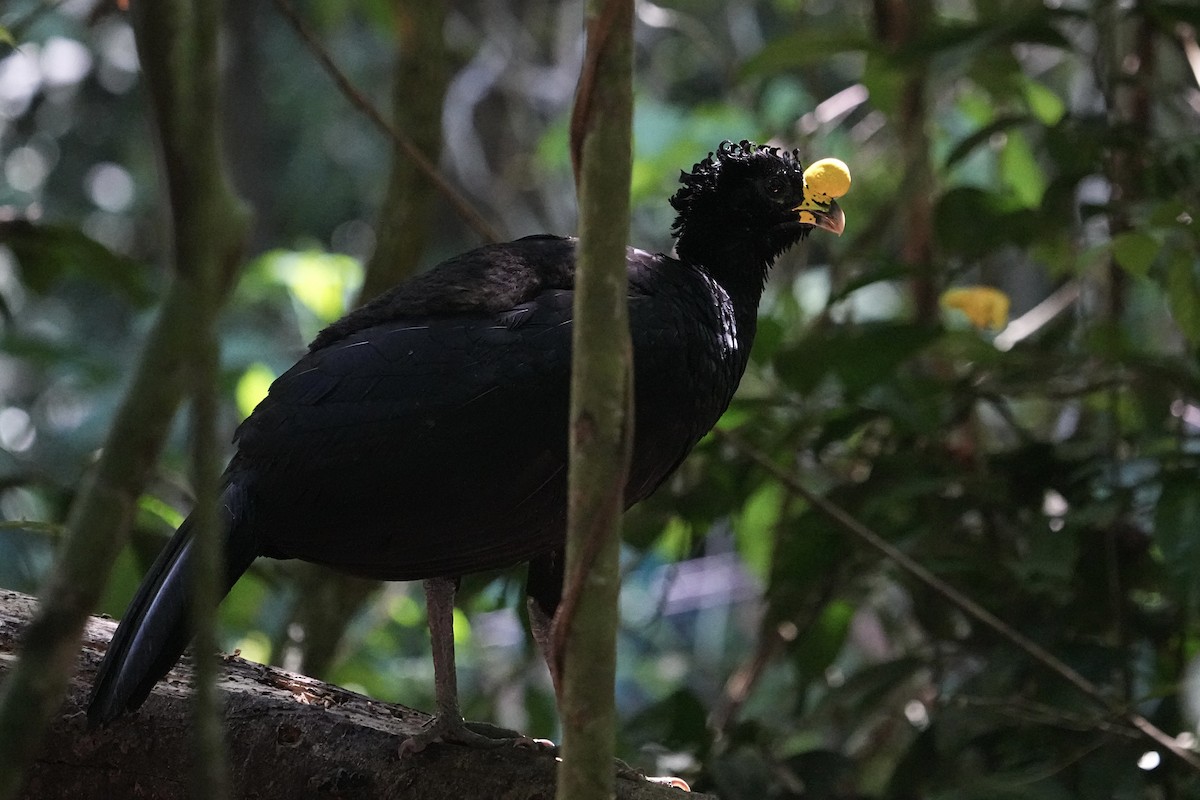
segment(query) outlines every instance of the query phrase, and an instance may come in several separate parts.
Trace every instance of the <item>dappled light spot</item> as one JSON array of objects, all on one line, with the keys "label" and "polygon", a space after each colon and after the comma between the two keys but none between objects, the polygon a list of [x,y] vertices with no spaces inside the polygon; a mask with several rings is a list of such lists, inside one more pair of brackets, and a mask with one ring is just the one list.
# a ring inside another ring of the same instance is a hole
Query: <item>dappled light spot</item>
[{"label": "dappled light spot", "polygon": [[90,199],[101,210],[113,213],[119,213],[127,210],[132,205],[135,194],[135,187],[132,177],[124,167],[114,163],[102,162],[91,168],[85,178],[85,188]]},{"label": "dappled light spot", "polygon": [[298,303],[324,323],[332,322],[346,312],[350,300],[362,284],[362,267],[358,261],[346,255],[329,253],[316,250],[300,251],[275,250],[265,254],[262,258],[270,275],[286,286]]},{"label": "dappled light spot", "polygon": [[235,392],[237,405],[241,418],[246,418],[267,395],[270,387],[276,376],[274,372],[266,365],[260,362],[255,362],[244,371],[238,380]]},{"label": "dappled light spot", "polygon": [[47,40],[40,53],[40,66],[43,80],[48,87],[68,86],[78,83],[90,72],[92,65],[92,57],[88,48],[77,40],[56,36]]},{"label": "dappled light spot", "polygon": [[16,453],[23,452],[32,447],[37,435],[37,431],[28,412],[18,407],[8,407],[0,411],[0,445],[6,450]]}]

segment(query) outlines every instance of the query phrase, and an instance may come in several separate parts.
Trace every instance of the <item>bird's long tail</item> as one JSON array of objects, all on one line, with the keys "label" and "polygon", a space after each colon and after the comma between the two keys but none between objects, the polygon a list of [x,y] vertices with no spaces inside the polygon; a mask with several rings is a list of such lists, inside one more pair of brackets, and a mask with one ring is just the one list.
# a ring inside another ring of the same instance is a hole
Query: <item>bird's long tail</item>
[{"label": "bird's long tail", "polygon": [[[177,662],[191,639],[190,609],[194,563],[193,517],[184,521],[143,579],[110,644],[96,677],[88,710],[89,721],[93,724],[108,723],[126,711],[139,707],[149,695],[153,687]],[[225,593],[249,566],[254,557],[252,537],[240,530],[244,521],[244,493],[235,485],[227,485],[222,495],[218,517],[225,530]]]}]

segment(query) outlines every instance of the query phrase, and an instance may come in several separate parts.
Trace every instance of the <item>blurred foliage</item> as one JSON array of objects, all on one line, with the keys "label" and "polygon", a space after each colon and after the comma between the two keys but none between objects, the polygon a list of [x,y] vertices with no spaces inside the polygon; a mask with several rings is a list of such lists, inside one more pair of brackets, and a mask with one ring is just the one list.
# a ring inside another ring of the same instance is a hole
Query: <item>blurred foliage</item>
[{"label": "blurred foliage", "polygon": [[[776,266],[744,386],[722,424],[1187,746],[1200,726],[1200,232],[1200,55],[1197,5],[1175,1],[729,2],[639,3],[634,242],[668,250],[675,177],[724,138],[767,140],[849,162],[854,175],[845,239],[815,236]],[[726,798],[1200,798],[1200,778],[922,585],[854,543],[723,440],[710,436],[664,489],[628,516],[619,689],[624,754],[650,771],[679,773]],[[112,5],[11,0],[0,13],[0,586],[33,591],[52,557],[65,512],[101,438],[155,304],[168,237],[129,23]],[[231,3],[227,28],[231,164],[258,215],[254,251],[224,322],[224,417],[229,430],[353,294],[371,246],[389,146],[349,107],[267,3]],[[459,64],[445,101],[446,175],[510,235],[574,229],[565,129],[582,45],[579,3],[452,2],[444,35]],[[460,620],[460,678],[467,714],[552,736],[556,722],[547,678],[523,630],[520,576],[468,578]],[[332,679],[387,699],[431,707],[432,671],[417,588],[390,584],[350,620]],[[296,593],[287,564],[259,562],[222,607],[228,646],[286,666],[305,631],[288,622]],[[393,45],[387,4],[312,0],[303,9],[363,93],[382,103]],[[120,615],[144,568],[189,505],[180,434],[143,501],[133,542],[121,558],[101,611]],[[1000,331],[974,328],[958,293],[932,312],[914,298],[930,275],[936,291],[990,285],[1011,300],[1010,323]],[[430,264],[479,242],[443,207],[425,261]]]}]

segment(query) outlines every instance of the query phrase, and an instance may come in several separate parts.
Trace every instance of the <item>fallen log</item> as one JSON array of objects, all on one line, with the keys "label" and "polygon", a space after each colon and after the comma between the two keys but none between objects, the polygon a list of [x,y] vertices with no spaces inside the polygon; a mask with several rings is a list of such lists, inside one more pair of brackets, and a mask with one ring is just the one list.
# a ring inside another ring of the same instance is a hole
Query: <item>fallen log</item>
[{"label": "fallen log", "polygon": [[[481,750],[435,744],[418,754],[400,759],[397,745],[430,720],[425,712],[385,703],[297,674],[226,655],[217,685],[224,701],[224,722],[232,781],[238,797],[248,800],[287,798],[355,800],[404,797],[425,800],[471,800],[475,798],[514,800],[552,800],[557,762],[549,749],[514,747]],[[88,727],[85,710],[92,679],[117,623],[96,616],[89,619],[70,691],[30,773],[22,797],[28,800],[110,800],[123,798],[190,799],[191,717],[191,659],[187,655],[155,689],[141,709],[103,728]],[[18,656],[20,632],[36,609],[36,598],[0,589],[0,685]],[[620,800],[663,800],[706,797],[645,781],[623,778],[616,783]]]}]

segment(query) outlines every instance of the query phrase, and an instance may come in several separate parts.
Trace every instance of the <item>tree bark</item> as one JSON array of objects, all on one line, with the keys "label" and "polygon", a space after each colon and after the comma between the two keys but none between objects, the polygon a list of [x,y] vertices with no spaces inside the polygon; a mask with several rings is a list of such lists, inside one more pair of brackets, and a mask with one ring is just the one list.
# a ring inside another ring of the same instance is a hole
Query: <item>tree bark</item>
[{"label": "tree bark", "polygon": [[[398,758],[398,744],[430,720],[427,714],[401,706],[387,704],[299,675],[249,662],[234,655],[221,658],[217,686],[230,758],[234,798],[360,798],[395,797],[447,800],[502,797],[506,800],[549,800],[554,794],[556,760],[550,751],[515,747],[484,751],[450,745],[434,745],[415,757]],[[101,729],[88,729],[84,711],[93,676],[116,625],[113,621],[92,616],[88,622],[68,695],[18,796],[26,800],[103,800],[144,797],[166,800],[189,797],[189,771],[194,743],[191,691],[192,659],[187,656],[156,688],[141,710]],[[0,589],[0,681],[11,671],[20,634],[35,612],[35,598]],[[620,779],[615,797],[625,800],[669,800],[677,790],[644,781]]]},{"label": "tree bark", "polygon": [[[930,158],[931,146],[928,128],[927,90],[928,68],[927,63],[914,63],[906,69],[894,118],[902,149],[906,201],[900,211],[903,233],[900,256],[901,262],[912,269],[910,285],[915,321],[928,326],[938,321],[938,269],[934,262],[934,237],[933,222],[936,181]],[[926,28],[932,15],[932,6],[929,0],[873,0],[877,36],[891,53],[913,48]]]},{"label": "tree bark", "polygon": [[580,239],[575,283],[570,411],[570,456],[568,476],[568,521],[563,596],[554,621],[554,662],[561,679],[559,705],[563,726],[563,762],[557,794],[559,800],[605,800],[613,795],[612,761],[615,747],[616,719],[614,696],[620,579],[619,554],[623,495],[633,439],[632,347],[629,328],[626,248],[630,215],[633,19],[633,0],[591,0],[588,5],[586,52],[571,121],[571,149],[580,207]]},{"label": "tree bark", "polygon": [[83,481],[67,518],[65,542],[39,592],[44,602],[23,638],[23,656],[0,687],[0,798],[11,798],[23,771],[38,749],[42,730],[61,701],[84,621],[96,604],[116,558],[126,540],[132,515],[187,385],[188,370],[194,366],[196,331],[206,338],[215,309],[231,288],[239,263],[248,214],[226,181],[222,166],[217,109],[218,86],[215,12],[191,14],[205,4],[178,2],[138,3],[133,13],[143,80],[150,95],[173,222],[175,274],[126,394],[113,419],[100,457]]},{"label": "tree bark", "polygon": [[[442,114],[445,92],[454,71],[443,31],[447,9],[441,4],[417,0],[396,0],[394,6],[397,52],[393,78],[392,121],[395,128],[406,133],[413,144],[435,165],[439,160],[442,148]],[[376,223],[377,244],[368,264],[360,301],[367,301],[417,273],[441,198],[437,185],[413,161],[399,143],[393,142],[389,183]]]}]

